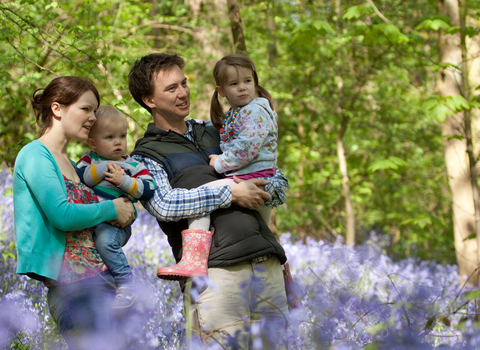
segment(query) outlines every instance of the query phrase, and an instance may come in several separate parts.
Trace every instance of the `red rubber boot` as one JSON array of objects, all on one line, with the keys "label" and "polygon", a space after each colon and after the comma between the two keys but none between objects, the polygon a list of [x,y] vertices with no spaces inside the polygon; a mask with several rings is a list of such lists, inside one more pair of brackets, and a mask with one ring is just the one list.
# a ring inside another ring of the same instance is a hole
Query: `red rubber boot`
[{"label": "red rubber boot", "polygon": [[212,241],[213,231],[208,231],[197,229],[188,229],[183,231],[182,232],[182,258],[180,262],[174,266],[163,268],[159,268],[157,271],[157,277],[161,279],[172,280],[185,280],[190,277],[199,276],[204,276],[208,275],[208,259]]}]

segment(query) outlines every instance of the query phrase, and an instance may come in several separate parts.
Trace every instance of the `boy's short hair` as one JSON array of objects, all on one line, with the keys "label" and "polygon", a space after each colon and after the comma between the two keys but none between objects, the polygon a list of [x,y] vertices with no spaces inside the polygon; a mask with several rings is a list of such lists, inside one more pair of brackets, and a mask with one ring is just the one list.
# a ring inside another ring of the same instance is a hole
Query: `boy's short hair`
[{"label": "boy's short hair", "polygon": [[96,131],[96,126],[100,124],[99,122],[102,121],[106,121],[104,122],[110,123],[115,120],[121,119],[125,121],[126,124],[126,117],[121,111],[114,107],[109,105],[102,105],[95,111],[96,121],[90,130],[90,135]]},{"label": "boy's short hair", "polygon": [[138,103],[150,113],[152,109],[143,102],[143,98],[152,96],[155,88],[154,79],[157,73],[161,71],[167,71],[176,66],[183,70],[185,63],[183,59],[176,54],[158,53],[154,53],[143,57],[136,61],[129,74],[129,89],[132,96],[137,103]]}]

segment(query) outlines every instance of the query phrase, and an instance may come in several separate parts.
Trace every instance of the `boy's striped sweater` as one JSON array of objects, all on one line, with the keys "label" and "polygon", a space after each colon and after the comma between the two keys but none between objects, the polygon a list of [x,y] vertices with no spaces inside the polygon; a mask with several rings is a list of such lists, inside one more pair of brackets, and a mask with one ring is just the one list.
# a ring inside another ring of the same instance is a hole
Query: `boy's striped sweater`
[{"label": "boy's striped sweater", "polygon": [[[115,161],[103,159],[93,152],[89,152],[84,154],[77,163],[77,173],[83,183],[92,188],[99,198],[99,200],[112,199],[120,197],[121,195],[128,194],[130,199],[140,200],[144,201],[148,200],[153,196],[155,189],[155,182],[146,168],[143,164],[136,161],[129,156],[123,156],[124,161]],[[104,179],[105,177],[104,172],[108,172],[107,163],[114,163],[120,166],[125,172],[123,179],[121,184],[117,186]]]}]

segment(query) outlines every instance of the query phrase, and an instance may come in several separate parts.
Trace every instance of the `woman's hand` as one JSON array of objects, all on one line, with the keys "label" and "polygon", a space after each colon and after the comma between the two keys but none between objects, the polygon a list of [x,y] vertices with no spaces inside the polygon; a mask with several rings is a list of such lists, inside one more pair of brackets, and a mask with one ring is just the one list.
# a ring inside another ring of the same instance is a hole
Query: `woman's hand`
[{"label": "woman's hand", "polygon": [[121,197],[113,200],[117,214],[116,220],[122,228],[129,225],[135,219],[134,209],[133,205],[129,199],[125,197]]}]

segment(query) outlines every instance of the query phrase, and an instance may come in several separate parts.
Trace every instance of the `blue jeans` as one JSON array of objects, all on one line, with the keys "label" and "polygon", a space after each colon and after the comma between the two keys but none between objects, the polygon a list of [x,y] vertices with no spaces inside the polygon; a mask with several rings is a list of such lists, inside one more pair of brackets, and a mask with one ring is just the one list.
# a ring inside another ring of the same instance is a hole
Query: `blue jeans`
[{"label": "blue jeans", "polygon": [[[47,297],[50,313],[71,350],[76,349],[110,348],[110,344],[116,343],[118,335],[114,334],[113,327],[112,311],[111,307],[115,294],[115,287],[113,277],[107,272],[93,277],[64,285],[49,287]],[[105,343],[109,346],[102,348],[99,343]]]},{"label": "blue jeans", "polygon": [[128,241],[131,235],[131,226],[128,226],[122,229],[106,223],[102,223],[94,227],[94,232],[93,237],[96,248],[113,277],[114,277],[116,286],[118,287],[127,285],[128,286],[132,285],[133,281],[133,276],[132,272],[122,248]]}]

